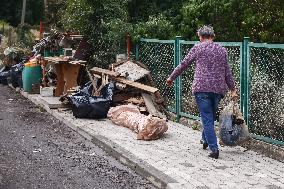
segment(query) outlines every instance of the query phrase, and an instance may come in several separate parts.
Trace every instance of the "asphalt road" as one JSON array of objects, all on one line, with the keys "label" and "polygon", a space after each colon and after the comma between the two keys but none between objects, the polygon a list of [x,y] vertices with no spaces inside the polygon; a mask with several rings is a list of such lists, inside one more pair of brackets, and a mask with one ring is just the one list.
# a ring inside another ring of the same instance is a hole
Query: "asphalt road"
[{"label": "asphalt road", "polygon": [[54,118],[46,112],[36,106],[13,90],[6,86],[0,86],[0,185],[0,189],[39,189],[43,188],[50,189],[110,189],[150,189],[155,188],[149,182],[108,155],[99,148]]}]

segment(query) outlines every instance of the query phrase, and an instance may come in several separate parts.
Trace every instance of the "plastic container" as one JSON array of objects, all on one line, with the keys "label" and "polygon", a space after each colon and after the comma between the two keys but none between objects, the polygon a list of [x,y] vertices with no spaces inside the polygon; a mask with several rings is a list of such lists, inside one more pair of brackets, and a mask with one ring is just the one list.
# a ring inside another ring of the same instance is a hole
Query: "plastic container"
[{"label": "plastic container", "polygon": [[29,62],[25,64],[24,63],[24,68],[22,73],[23,89],[26,92],[31,93],[32,91],[32,86],[35,84],[40,84],[42,79],[42,69],[40,64],[34,63]]},{"label": "plastic container", "polygon": [[57,51],[52,51],[44,50],[44,57],[52,57],[57,56],[64,55],[64,49],[60,49]]}]

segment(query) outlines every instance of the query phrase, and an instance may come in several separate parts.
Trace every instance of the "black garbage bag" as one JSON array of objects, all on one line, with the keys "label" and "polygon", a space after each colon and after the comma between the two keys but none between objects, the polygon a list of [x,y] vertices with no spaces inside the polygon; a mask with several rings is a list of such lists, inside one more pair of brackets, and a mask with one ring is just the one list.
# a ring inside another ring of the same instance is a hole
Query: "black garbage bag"
[{"label": "black garbage bag", "polygon": [[93,88],[93,86],[91,82],[91,81],[87,83],[79,88],[78,92],[71,96],[91,96]]},{"label": "black garbage bag", "polygon": [[107,116],[108,111],[111,106],[114,87],[114,84],[111,82],[102,88],[102,93],[99,97],[90,95],[93,89],[93,88],[92,84],[90,82],[86,84],[74,95],[68,97],[68,99],[72,106],[72,110],[73,114],[76,118],[84,118],[97,119],[106,118]]},{"label": "black garbage bag", "polygon": [[10,74],[10,67],[6,66],[3,66],[0,70],[0,84],[7,85],[8,85],[8,80],[7,78]]},{"label": "black garbage bag", "polygon": [[22,73],[24,66],[25,61],[22,62],[11,67],[10,77],[11,79],[11,83],[14,88],[18,87],[22,88],[23,87],[22,80]]},{"label": "black garbage bag", "polygon": [[2,71],[4,72],[0,72],[0,84],[7,85],[8,85],[8,81],[7,78],[10,74],[10,71]]}]

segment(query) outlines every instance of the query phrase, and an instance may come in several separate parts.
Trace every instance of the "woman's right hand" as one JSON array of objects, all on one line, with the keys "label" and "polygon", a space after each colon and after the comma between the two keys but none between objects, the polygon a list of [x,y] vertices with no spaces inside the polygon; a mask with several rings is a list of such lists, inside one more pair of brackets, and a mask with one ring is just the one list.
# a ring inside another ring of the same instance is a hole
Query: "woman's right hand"
[{"label": "woman's right hand", "polygon": [[166,81],[166,85],[169,87],[171,87],[173,84],[173,82],[169,77]]},{"label": "woman's right hand", "polygon": [[239,97],[236,90],[232,90],[234,91],[231,91],[231,99],[234,101],[238,101]]}]

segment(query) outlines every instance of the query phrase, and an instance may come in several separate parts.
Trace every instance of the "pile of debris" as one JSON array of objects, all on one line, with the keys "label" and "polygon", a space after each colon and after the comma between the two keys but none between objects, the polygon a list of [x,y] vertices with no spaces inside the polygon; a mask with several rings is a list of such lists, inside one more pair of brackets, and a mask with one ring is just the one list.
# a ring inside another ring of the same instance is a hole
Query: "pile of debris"
[{"label": "pile of debris", "polygon": [[[89,71],[91,72],[90,76],[92,80],[94,88],[94,94],[100,93],[101,88],[105,85],[110,81],[113,81],[115,84],[115,89],[113,95],[113,105],[115,106],[127,104],[131,103],[139,107],[140,112],[147,115],[148,114],[161,118],[166,118],[166,111],[164,98],[160,94],[159,89],[155,88],[150,72],[145,65],[141,64],[143,63],[128,61],[120,61],[109,66],[109,70],[96,67],[94,67]],[[97,85],[100,80],[102,81],[100,87],[96,88]]]},{"label": "pile of debris", "polygon": [[[167,118],[165,101],[158,89],[154,87],[154,83],[149,70],[142,63],[129,61],[120,61],[109,66],[109,69],[104,69],[97,67],[87,70],[91,82],[82,87],[74,94],[61,97],[62,102],[71,104],[73,115],[78,118],[105,118],[107,116],[117,124],[121,118],[122,114],[129,115],[131,114],[133,120],[138,120],[136,121],[127,121],[120,124],[121,126],[125,126],[138,133],[138,139],[147,140],[158,139],[168,128],[166,122]],[[130,104],[137,108],[133,108],[126,107]],[[127,114],[126,110],[132,112],[132,113]],[[116,107],[114,109],[110,107]],[[139,119],[141,123],[139,124]]]}]

